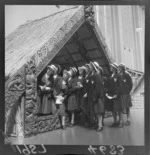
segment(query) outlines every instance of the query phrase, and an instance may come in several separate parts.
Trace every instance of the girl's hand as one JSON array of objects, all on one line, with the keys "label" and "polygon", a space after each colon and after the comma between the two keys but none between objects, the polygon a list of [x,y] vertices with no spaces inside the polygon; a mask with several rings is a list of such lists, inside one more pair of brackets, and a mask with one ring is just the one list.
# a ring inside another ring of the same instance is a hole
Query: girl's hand
[{"label": "girl's hand", "polygon": [[83,97],[85,97],[83,98],[87,97],[87,92]]}]

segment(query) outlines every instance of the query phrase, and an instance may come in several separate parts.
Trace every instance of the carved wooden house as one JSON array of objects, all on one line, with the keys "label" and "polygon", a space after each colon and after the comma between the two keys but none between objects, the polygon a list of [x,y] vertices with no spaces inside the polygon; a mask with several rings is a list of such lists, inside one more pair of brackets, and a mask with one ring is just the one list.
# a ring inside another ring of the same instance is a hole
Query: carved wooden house
[{"label": "carved wooden house", "polygon": [[5,133],[8,135],[13,132],[14,125],[17,121],[17,124],[15,130],[18,134],[18,136],[27,136],[60,128],[60,123],[58,117],[54,115],[44,116],[37,116],[39,109],[37,86],[37,82],[40,77],[48,64],[53,63],[59,64],[63,68],[67,68],[71,66],[80,66],[90,61],[97,61],[102,67],[104,71],[104,74],[108,74],[109,72],[110,55],[107,46],[103,37],[98,27],[94,21],[94,12],[92,6],[75,6],[71,8],[54,14],[38,20],[30,21],[20,26],[12,33],[6,38],[5,55]]}]

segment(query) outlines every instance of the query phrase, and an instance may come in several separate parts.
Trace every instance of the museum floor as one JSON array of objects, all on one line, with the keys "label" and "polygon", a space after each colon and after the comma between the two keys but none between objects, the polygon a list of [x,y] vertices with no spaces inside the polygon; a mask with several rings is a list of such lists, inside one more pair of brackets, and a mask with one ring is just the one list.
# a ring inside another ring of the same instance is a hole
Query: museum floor
[{"label": "museum floor", "polygon": [[[38,144],[59,145],[103,145],[117,144],[124,145],[144,145],[144,109],[131,109],[131,125],[129,126],[125,126],[122,128],[111,128],[109,127],[112,122],[112,117],[106,118],[104,122],[105,122],[104,130],[102,132],[98,132],[98,133],[94,130],[85,128],[78,126],[72,127],[74,128],[69,128],[69,127],[65,130],[60,129],[41,134],[39,134],[35,136],[27,138],[13,138],[9,139],[11,140],[13,144]],[[124,120],[126,119],[126,115],[124,115]]]}]

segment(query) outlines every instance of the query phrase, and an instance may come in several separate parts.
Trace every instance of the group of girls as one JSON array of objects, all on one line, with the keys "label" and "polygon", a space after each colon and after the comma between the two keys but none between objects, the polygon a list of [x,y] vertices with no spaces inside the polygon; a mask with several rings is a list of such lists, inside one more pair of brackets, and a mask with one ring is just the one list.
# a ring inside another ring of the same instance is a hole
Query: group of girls
[{"label": "group of girls", "polygon": [[[41,100],[41,113],[47,114],[51,113],[53,114],[57,114],[61,117],[62,129],[66,130],[65,118],[67,110],[70,114],[71,112],[71,117],[69,126],[72,127],[75,125],[76,111],[80,112],[81,120],[82,125],[83,125],[96,130],[98,132],[103,130],[104,123],[104,119],[105,111],[112,111],[114,120],[112,127],[123,127],[123,111],[126,107],[127,115],[127,120],[126,124],[129,125],[130,123],[130,107],[132,106],[130,92],[132,88],[132,81],[131,77],[128,72],[127,73],[123,64],[118,65],[115,63],[110,64],[110,70],[111,74],[107,77],[103,77],[103,70],[101,66],[96,62],[91,62],[81,67],[75,68],[77,67],[70,67],[69,70],[63,70],[62,76],[59,75],[62,71],[60,66],[55,64],[49,65],[46,72],[42,78],[39,86],[40,90]],[[116,119],[119,114],[119,120]]]}]

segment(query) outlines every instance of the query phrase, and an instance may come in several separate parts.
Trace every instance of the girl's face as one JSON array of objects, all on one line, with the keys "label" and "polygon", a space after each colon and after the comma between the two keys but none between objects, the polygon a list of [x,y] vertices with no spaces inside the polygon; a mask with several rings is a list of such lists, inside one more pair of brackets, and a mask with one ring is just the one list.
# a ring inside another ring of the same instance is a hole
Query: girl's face
[{"label": "girl's face", "polygon": [[113,72],[113,68],[114,67],[110,66],[110,71]]},{"label": "girl's face", "polygon": [[121,66],[120,68],[119,66],[118,71],[119,74],[123,72],[123,70]]},{"label": "girl's face", "polygon": [[69,76],[66,72],[65,74],[64,72],[63,77],[65,80],[68,79]]},{"label": "girl's face", "polygon": [[47,73],[49,76],[55,72],[51,69],[49,67],[47,70]]},{"label": "girl's face", "polygon": [[88,66],[90,67],[90,70],[91,72],[95,70],[94,69],[92,65]]},{"label": "girl's face", "polygon": [[68,72],[70,74],[67,76],[72,77],[73,76],[73,72],[71,68]]},{"label": "girl's face", "polygon": [[79,69],[79,74],[82,75],[83,73],[83,69]]},{"label": "girl's face", "polygon": [[86,67],[86,73],[87,75],[90,71],[90,69],[87,65]]},{"label": "girl's face", "polygon": [[110,71],[114,73],[115,72],[117,72],[117,70],[112,66],[110,66]]},{"label": "girl's face", "polygon": [[71,70],[71,73],[70,71],[71,74],[71,78],[73,75],[73,70]]}]

